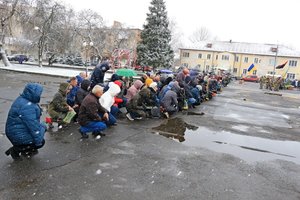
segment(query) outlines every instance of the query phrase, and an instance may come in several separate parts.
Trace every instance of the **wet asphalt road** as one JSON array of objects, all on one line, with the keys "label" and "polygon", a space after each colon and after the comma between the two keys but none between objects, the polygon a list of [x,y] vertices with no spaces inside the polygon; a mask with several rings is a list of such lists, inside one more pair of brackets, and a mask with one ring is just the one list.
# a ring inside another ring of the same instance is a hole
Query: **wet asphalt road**
[{"label": "wet asphalt road", "polygon": [[[172,117],[178,119],[172,129],[156,130],[151,129],[172,121],[152,119],[130,122],[121,117],[117,125],[106,130],[107,135],[99,140],[91,139],[82,141],[77,130],[78,126],[74,125],[59,131],[50,132],[46,133],[46,144],[39,154],[29,160],[24,160],[20,162],[13,162],[10,157],[0,154],[0,199],[78,199],[82,200],[113,199],[235,199],[300,199],[300,150],[299,143],[300,139],[299,130],[300,123],[299,116],[299,92],[285,92],[283,96],[268,95],[257,89],[258,84],[247,83],[243,85],[233,83],[210,102],[206,102],[191,112],[198,113],[205,112],[203,116],[185,112]],[[56,92],[59,82],[66,80],[59,78],[5,72],[0,70],[0,133],[0,152],[4,152],[10,145],[9,141],[3,136],[6,117],[9,107],[13,101],[23,89],[25,83],[33,81],[39,82],[45,86],[41,104],[46,104]],[[174,139],[170,139],[154,133],[164,132],[169,133],[173,132],[174,127],[179,132],[184,132],[184,142],[180,143]]]}]

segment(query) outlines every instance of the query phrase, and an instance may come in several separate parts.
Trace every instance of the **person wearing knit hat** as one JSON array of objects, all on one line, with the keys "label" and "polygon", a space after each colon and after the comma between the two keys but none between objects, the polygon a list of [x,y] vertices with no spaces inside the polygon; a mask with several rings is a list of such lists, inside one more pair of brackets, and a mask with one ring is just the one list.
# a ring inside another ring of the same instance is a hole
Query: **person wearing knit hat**
[{"label": "person wearing knit hat", "polygon": [[146,87],[149,87],[152,82],[153,84],[153,79],[152,79],[148,77],[145,82]]}]

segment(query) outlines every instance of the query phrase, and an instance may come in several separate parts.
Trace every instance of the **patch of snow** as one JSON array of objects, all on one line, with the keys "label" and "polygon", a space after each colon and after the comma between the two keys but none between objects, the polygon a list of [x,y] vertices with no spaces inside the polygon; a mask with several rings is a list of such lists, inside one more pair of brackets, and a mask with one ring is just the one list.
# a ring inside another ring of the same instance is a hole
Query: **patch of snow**
[{"label": "patch of snow", "polygon": [[100,175],[102,173],[101,169],[99,169],[96,171],[96,175]]}]

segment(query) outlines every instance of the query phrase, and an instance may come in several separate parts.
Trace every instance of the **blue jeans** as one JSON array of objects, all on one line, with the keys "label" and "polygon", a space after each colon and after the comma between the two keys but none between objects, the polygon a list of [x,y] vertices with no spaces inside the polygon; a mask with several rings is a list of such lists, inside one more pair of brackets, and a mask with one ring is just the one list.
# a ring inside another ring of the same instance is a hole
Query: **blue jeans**
[{"label": "blue jeans", "polygon": [[[110,126],[116,124],[117,121],[115,117],[110,113],[109,114],[109,120],[107,121],[102,121],[108,126]],[[100,117],[103,118],[103,114],[99,114]]]},{"label": "blue jeans", "polygon": [[89,122],[87,125],[83,126],[80,127],[80,131],[83,133],[86,133],[96,131],[102,131],[106,129],[107,127],[105,123],[103,122]]},{"label": "blue jeans", "polygon": [[196,99],[192,98],[189,98],[188,101],[188,105],[194,105],[192,104],[196,103]]},{"label": "blue jeans", "polygon": [[115,106],[111,106],[111,112],[110,113],[116,118],[119,112],[119,108]]}]

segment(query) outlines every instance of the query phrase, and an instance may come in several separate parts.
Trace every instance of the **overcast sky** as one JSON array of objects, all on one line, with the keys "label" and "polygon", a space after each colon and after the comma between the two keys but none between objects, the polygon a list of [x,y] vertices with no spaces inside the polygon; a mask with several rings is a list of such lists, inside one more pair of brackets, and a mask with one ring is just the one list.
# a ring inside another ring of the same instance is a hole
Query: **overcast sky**
[{"label": "overcast sky", "polygon": [[[183,34],[185,41],[199,27],[203,26],[210,30],[211,34],[224,42],[230,40],[240,42],[248,42],[280,44],[288,45],[300,50],[300,1],[298,0],[186,0],[182,1],[176,0],[165,0],[168,14],[168,17],[176,22],[178,27]],[[151,0],[62,0],[73,7],[76,11],[83,9],[91,9],[99,13],[109,25],[115,20],[123,23],[130,27],[141,28],[146,18],[146,13],[148,13]]]}]

